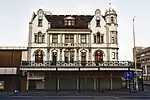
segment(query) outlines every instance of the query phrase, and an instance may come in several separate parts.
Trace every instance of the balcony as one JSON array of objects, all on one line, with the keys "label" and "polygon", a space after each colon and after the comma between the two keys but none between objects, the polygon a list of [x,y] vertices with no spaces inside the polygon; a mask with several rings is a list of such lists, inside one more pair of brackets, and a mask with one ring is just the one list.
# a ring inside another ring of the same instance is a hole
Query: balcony
[{"label": "balcony", "polygon": [[54,67],[52,68],[59,67],[65,67],[69,68],[72,67],[70,68],[75,67],[75,68],[78,67],[76,68],[81,67],[93,67],[91,68],[98,67],[112,67],[110,68],[114,67],[114,68],[118,67],[121,68],[119,67],[124,68],[133,67],[134,65],[134,63],[129,61],[104,61],[100,63],[99,62],[91,61],[83,61],[85,62],[79,61],[74,61],[73,63],[69,62],[67,63],[63,61],[58,61],[54,63],[55,62],[49,61],[45,61],[42,63],[36,63],[33,61],[22,61],[21,66],[22,67]]},{"label": "balcony", "polygon": [[50,42],[49,47],[63,47],[67,48],[68,47],[89,47],[89,44],[88,43],[80,44],[82,43],[77,44],[79,43],[51,43]]}]

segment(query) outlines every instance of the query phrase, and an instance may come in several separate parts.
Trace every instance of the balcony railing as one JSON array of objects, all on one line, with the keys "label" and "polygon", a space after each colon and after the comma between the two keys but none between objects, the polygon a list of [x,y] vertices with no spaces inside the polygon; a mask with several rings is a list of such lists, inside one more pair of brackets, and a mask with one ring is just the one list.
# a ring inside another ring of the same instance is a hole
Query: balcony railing
[{"label": "balcony railing", "polygon": [[52,47],[89,47],[89,44],[87,43],[78,43],[80,44],[76,43],[61,43],[63,44],[59,43],[50,43],[49,46]]},{"label": "balcony railing", "polygon": [[105,61],[101,62],[89,61],[83,61],[85,62],[80,61],[68,62],[67,63],[63,61],[51,62],[53,61],[45,61],[42,63],[35,63],[35,61],[22,61],[21,66],[22,67],[126,67],[124,68],[129,67],[133,67],[134,65],[134,63],[129,61]]}]

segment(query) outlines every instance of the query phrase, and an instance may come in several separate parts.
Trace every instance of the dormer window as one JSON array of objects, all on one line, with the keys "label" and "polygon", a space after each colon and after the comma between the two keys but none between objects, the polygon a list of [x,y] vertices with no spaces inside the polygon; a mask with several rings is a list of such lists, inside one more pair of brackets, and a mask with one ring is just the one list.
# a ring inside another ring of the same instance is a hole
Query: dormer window
[{"label": "dormer window", "polygon": [[75,25],[75,18],[71,17],[67,17],[65,18],[64,19],[64,25],[72,26]]}]

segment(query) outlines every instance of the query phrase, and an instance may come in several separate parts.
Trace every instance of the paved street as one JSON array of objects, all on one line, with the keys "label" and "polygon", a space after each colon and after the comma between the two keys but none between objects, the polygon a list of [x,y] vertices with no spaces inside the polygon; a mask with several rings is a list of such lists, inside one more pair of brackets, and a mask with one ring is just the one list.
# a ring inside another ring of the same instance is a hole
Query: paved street
[{"label": "paved street", "polygon": [[31,93],[33,92],[27,93],[16,93],[18,94],[12,93],[1,93],[0,96],[0,100],[146,100],[144,99],[150,100],[150,94],[149,96],[150,92],[148,91],[144,92],[138,92],[134,93],[122,92],[107,92],[103,93],[93,92],[82,93],[84,92],[80,93],[70,92],[60,92],[56,93],[52,92],[44,92],[46,93],[41,92],[37,92]]}]

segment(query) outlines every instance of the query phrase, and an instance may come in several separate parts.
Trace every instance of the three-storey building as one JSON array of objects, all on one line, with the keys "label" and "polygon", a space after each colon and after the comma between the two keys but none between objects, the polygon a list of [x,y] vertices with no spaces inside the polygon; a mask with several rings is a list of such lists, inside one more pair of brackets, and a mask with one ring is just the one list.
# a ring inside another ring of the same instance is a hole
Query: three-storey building
[{"label": "three-storey building", "polygon": [[26,52],[23,52],[23,57],[21,66],[20,70],[22,71],[22,75],[27,77],[25,86],[27,91],[28,90],[79,90],[77,91],[84,90],[90,90],[113,89],[118,89],[122,87],[121,81],[122,83],[121,77],[123,76],[123,72],[128,70],[129,62],[124,61],[119,63],[118,58],[118,35],[117,26],[118,28],[117,19],[117,14],[115,10],[110,7],[105,13],[105,15],[102,15],[100,10],[97,8],[94,15],[54,15],[50,12],[46,12],[41,9],[37,10],[37,14],[33,13],[31,21],[29,24],[29,34],[28,47]]}]

